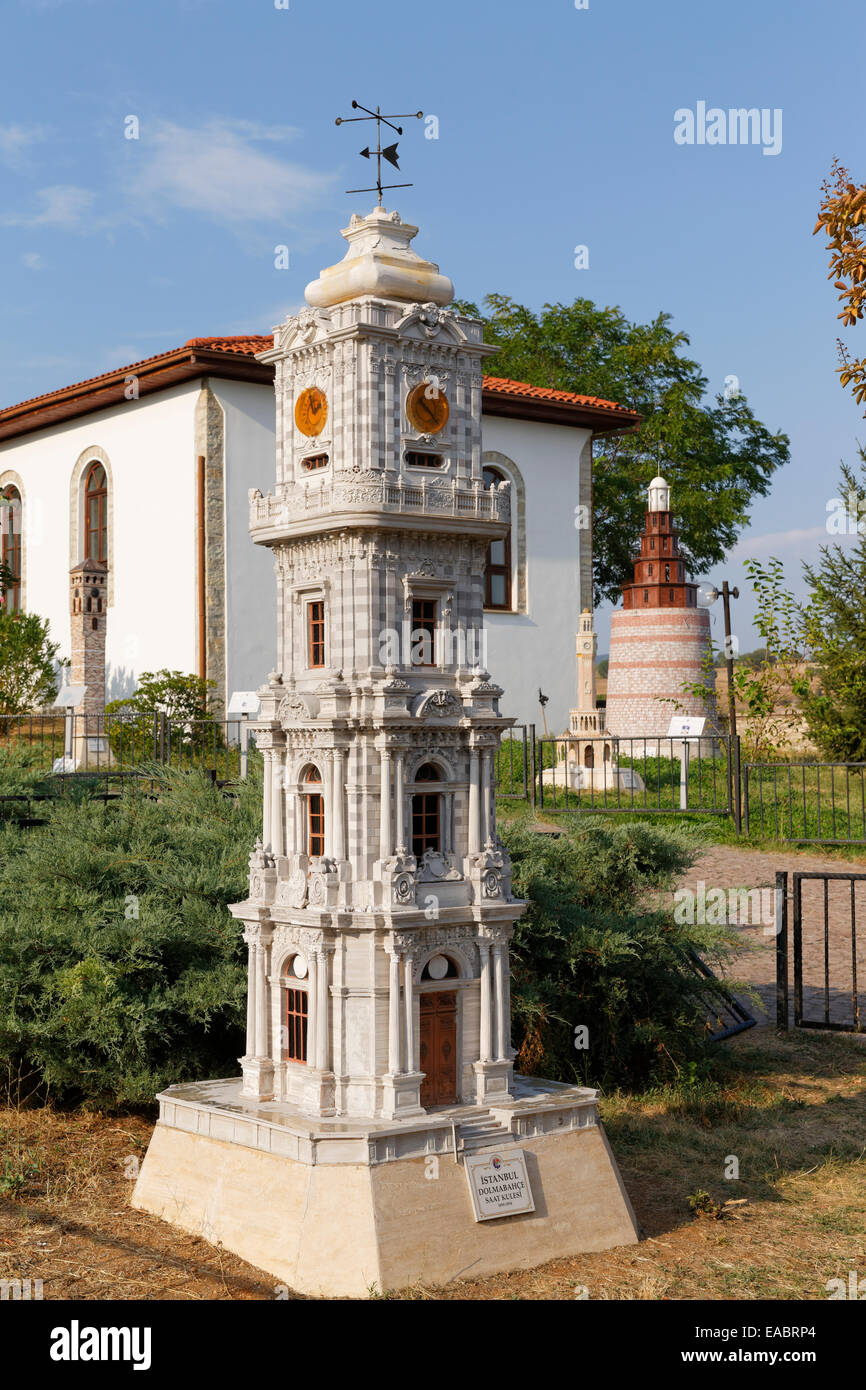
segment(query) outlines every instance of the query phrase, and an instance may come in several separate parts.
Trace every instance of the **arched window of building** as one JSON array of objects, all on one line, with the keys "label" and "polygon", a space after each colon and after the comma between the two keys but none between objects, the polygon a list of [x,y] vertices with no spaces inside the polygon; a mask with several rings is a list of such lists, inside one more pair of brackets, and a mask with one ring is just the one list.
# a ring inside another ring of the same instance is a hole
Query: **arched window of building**
[{"label": "arched window of building", "polygon": [[308,1043],[309,1001],[307,983],[308,966],[303,956],[297,953],[287,964],[282,978],[284,1035],[285,1041],[284,1060],[304,1064],[308,1061]]},{"label": "arched window of building", "polygon": [[[501,540],[491,541],[488,550],[485,578],[485,599],[484,606],[489,609],[508,610],[512,609],[512,570],[511,539],[510,532]],[[507,480],[505,474],[499,469],[488,465],[483,468],[483,481],[486,488]]]},{"label": "arched window of building", "polygon": [[316,766],[310,766],[303,775],[303,780],[306,805],[306,842],[305,851],[309,858],[322,857],[325,852],[325,819],[324,798],[321,792],[314,789],[322,784],[321,774]]},{"label": "arched window of building", "polygon": [[[425,792],[415,792],[412,799],[412,852],[419,860],[427,850],[441,851],[440,793],[436,792]],[[415,776],[415,784],[434,783],[441,780],[439,770],[431,763],[426,763],[419,768]]]},{"label": "arched window of building", "polygon": [[21,520],[22,516],[21,497],[17,488],[10,483],[0,495],[0,559],[14,577],[16,582],[8,587],[5,598],[5,609],[10,612],[19,611],[21,604],[22,553]]},{"label": "arched window of building", "polygon": [[90,466],[86,474],[84,494],[84,558],[108,563],[108,493],[106,472],[102,464],[95,461]]}]

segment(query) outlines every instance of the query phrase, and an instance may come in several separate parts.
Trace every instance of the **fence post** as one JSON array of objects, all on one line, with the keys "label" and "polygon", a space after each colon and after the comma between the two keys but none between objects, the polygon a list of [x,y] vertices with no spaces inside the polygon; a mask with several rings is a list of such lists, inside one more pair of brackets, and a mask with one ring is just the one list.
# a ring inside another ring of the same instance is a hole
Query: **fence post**
[{"label": "fence post", "polygon": [[531,804],[534,811],[536,807],[537,790],[536,785],[536,738],[535,725],[531,723],[528,727],[530,746],[531,799]]},{"label": "fence post", "polygon": [[743,828],[746,836],[748,837],[750,833],[749,791],[749,766],[747,762],[743,771],[743,807],[742,814]]},{"label": "fence post", "polygon": [[735,829],[737,834],[741,834],[741,809],[742,805],[741,798],[740,767],[740,738],[737,734],[733,739],[734,749],[733,785],[734,789],[734,811]]},{"label": "fence post", "polygon": [[776,949],[776,1027],[781,1030],[788,1030],[788,978],[789,974],[788,953],[788,875],[786,871],[777,871],[776,876],[775,901]]}]

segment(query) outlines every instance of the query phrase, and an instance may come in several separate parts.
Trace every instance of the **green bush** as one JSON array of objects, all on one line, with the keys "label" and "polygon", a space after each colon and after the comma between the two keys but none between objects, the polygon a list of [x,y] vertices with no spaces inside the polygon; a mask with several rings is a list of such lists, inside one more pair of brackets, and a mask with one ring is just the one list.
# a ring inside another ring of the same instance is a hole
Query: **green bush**
[{"label": "green bush", "polygon": [[226,748],[222,724],[215,719],[208,703],[217,683],[195,675],[163,669],[155,673],[146,672],[141,675],[135,693],[106,704],[106,729],[113,755],[121,765],[134,766],[146,760],[165,758],[174,765],[205,765],[208,758],[215,760]]},{"label": "green bush", "polygon": [[161,772],[158,801],[130,787],[120,801],[104,806],[69,788],[51,809],[45,829],[26,831],[0,825],[0,1060],[11,1068],[41,1075],[45,1090],[60,1098],[109,1106],[147,1102],[166,1084],[193,1078],[235,1074],[244,1039],[246,972],[240,925],[227,912],[227,904],[246,897],[249,850],[260,831],[262,782],[254,763],[249,781],[227,797],[200,773]]},{"label": "green bush", "polygon": [[[700,1000],[688,950],[697,950],[711,967],[721,967],[730,956],[733,939],[723,927],[675,924],[672,906],[652,907],[653,890],[667,890],[694,858],[694,841],[672,831],[636,823],[616,826],[578,821],[555,840],[510,825],[502,833],[513,859],[515,893],[531,902],[528,911],[517,924],[512,951],[512,1018],[518,1070],[570,1083],[633,1087],[677,1074],[704,1054],[703,1026],[708,1012]],[[588,1029],[587,1047],[576,1047],[576,1027]]]}]

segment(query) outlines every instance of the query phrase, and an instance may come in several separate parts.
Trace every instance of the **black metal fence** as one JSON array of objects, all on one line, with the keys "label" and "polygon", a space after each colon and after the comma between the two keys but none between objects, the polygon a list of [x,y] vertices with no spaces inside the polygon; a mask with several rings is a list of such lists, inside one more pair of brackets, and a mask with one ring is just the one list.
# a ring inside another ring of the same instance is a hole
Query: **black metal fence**
[{"label": "black metal fence", "polygon": [[[777,1026],[785,1030],[791,1026],[863,1033],[862,1013],[866,1007],[866,933],[857,929],[866,916],[866,874],[850,873],[794,872],[779,871],[776,876],[777,921],[776,982],[777,1004]],[[793,931],[789,935],[789,908]],[[793,1019],[791,1015],[791,988],[793,992]]]},{"label": "black metal fence", "polygon": [[755,839],[774,839],[802,844],[866,845],[866,763],[788,762],[741,762],[740,740],[726,736],[691,738],[626,738],[601,733],[539,736],[535,725],[520,725],[511,730],[502,743],[497,768],[497,795],[502,798],[522,798],[544,813],[580,812],[707,815],[730,819],[735,829]]},{"label": "black metal fence", "polygon": [[88,714],[0,716],[0,749],[18,750],[29,769],[56,777],[90,775],[113,777],[134,771],[149,763],[211,772],[220,782],[246,776],[249,751],[255,737],[244,717],[220,720],[211,718],[173,720],[160,711],[145,714]]},{"label": "black metal fence", "polygon": [[732,796],[733,768],[730,738],[627,738],[599,735],[584,736],[538,737],[529,760],[535,794],[535,804],[540,811],[679,814],[688,813],[724,816],[735,814]]}]

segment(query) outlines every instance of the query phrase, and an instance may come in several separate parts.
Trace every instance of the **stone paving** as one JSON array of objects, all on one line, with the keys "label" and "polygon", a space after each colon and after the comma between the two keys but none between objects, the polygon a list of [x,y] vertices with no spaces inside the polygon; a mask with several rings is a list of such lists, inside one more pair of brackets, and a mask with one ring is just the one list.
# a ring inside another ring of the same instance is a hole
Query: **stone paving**
[{"label": "stone paving", "polygon": [[[752,949],[742,951],[730,965],[728,973],[751,984],[761,998],[762,1010],[751,1004],[760,1025],[776,1025],[776,945],[772,891],[751,899],[748,916],[736,899],[732,906],[729,890],[774,889],[777,869],[789,872],[789,893],[793,892],[793,873],[819,872],[866,875],[866,855],[859,861],[832,858],[816,853],[801,853],[783,845],[770,853],[728,845],[717,845],[702,853],[677,886],[695,891],[697,908],[702,900],[699,885],[704,884],[705,920],[712,921],[712,889],[726,889],[730,922]],[[852,886],[840,881],[828,883],[826,901],[823,882],[804,880],[802,887],[803,949],[803,1018],[823,1023],[827,1007],[831,1022],[850,1023],[855,1017],[852,995],[855,963],[852,948]],[[856,985],[861,1025],[866,1030],[866,878],[853,886],[853,904],[856,923]],[[789,902],[788,919],[789,947],[789,1020],[793,1022],[793,902]],[[825,995],[825,955],[829,968],[829,989]]]}]

